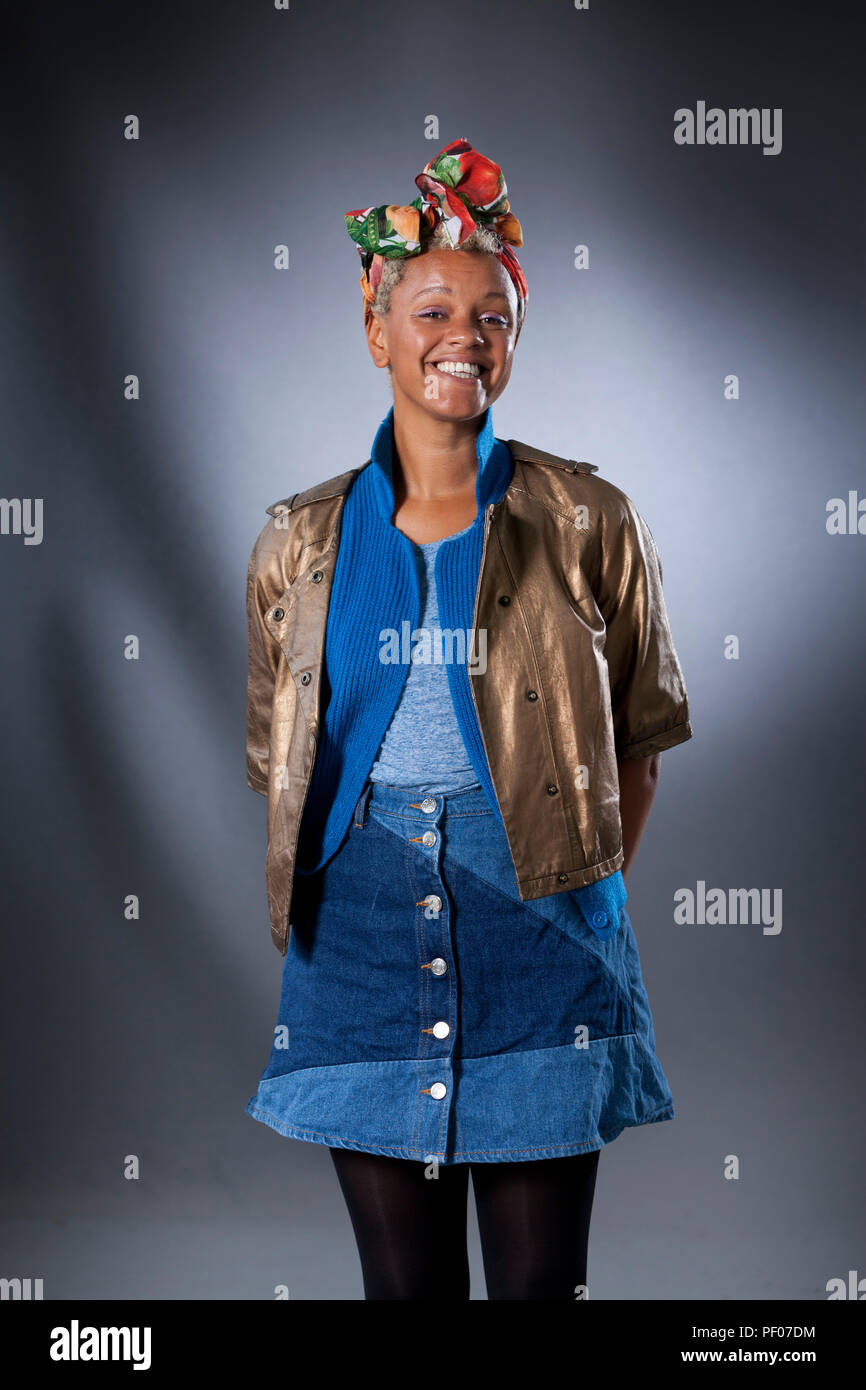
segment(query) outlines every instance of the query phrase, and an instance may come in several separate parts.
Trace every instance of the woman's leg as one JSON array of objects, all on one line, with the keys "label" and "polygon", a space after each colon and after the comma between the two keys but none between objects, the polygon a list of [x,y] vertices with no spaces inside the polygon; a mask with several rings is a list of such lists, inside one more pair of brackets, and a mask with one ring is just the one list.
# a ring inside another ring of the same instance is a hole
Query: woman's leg
[{"label": "woman's leg", "polygon": [[361,1262],[366,1300],[466,1301],[469,1297],[469,1271],[467,1241],[468,1164],[438,1166],[438,1176],[427,1176],[429,1164],[346,1149],[330,1148],[332,1158],[351,1219]]},{"label": "woman's leg", "polygon": [[578,1286],[586,1286],[588,1236],[599,1151],[547,1160],[472,1164],[472,1176],[489,1300],[575,1301]]}]

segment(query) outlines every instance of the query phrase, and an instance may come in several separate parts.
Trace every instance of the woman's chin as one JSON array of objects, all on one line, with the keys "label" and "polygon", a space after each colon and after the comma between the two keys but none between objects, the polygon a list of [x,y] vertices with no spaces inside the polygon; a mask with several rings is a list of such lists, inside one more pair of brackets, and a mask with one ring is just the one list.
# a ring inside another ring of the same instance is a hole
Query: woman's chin
[{"label": "woman's chin", "polygon": [[459,420],[471,419],[483,414],[489,404],[488,393],[477,384],[460,383],[453,388],[449,382],[443,388],[437,384],[436,392],[433,396],[424,392],[420,404],[431,415],[440,419]]}]

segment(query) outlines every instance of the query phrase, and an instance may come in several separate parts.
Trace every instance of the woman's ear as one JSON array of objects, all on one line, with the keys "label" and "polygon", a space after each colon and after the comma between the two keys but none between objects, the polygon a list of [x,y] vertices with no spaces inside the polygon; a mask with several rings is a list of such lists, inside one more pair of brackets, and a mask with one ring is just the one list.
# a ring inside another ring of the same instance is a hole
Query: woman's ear
[{"label": "woman's ear", "polygon": [[388,352],[385,339],[384,322],[382,316],[375,312],[371,312],[365,325],[365,331],[369,350],[374,363],[378,367],[383,368],[390,365],[390,356]]}]

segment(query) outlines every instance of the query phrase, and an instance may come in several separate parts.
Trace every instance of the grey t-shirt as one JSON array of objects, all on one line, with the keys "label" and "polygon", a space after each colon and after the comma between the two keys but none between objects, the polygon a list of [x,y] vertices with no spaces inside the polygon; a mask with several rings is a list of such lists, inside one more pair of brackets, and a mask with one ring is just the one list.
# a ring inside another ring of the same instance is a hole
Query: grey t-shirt
[{"label": "grey t-shirt", "polygon": [[[449,643],[434,641],[439,622],[434,570],[437,548],[448,538],[413,546],[418,567],[421,596],[421,616],[419,625],[429,636],[427,651],[431,659],[425,661],[413,642],[410,649],[413,655],[401,696],[369,773],[369,779],[398,786],[422,785],[433,794],[480,786],[459,728],[450,693],[446,660],[436,658],[437,653],[449,654]],[[462,535],[472,527],[455,534]]]}]

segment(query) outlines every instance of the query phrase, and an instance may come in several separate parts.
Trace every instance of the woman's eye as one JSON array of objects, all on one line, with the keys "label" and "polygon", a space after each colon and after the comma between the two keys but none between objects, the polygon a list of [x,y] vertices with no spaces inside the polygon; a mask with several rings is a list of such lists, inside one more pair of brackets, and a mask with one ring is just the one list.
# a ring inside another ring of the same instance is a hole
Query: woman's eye
[{"label": "woman's eye", "polygon": [[[491,321],[501,327],[507,327],[507,321],[497,314],[487,314],[482,316],[482,320]],[[435,315],[444,316],[443,311],[432,309],[419,312],[418,316],[423,318]]]}]

